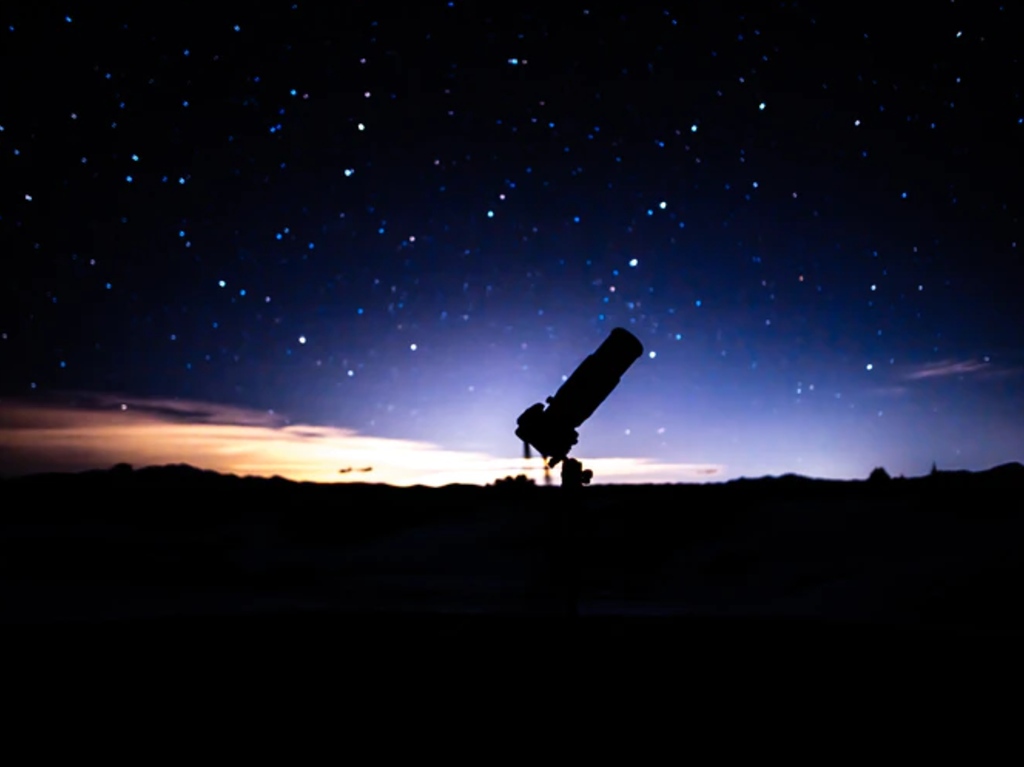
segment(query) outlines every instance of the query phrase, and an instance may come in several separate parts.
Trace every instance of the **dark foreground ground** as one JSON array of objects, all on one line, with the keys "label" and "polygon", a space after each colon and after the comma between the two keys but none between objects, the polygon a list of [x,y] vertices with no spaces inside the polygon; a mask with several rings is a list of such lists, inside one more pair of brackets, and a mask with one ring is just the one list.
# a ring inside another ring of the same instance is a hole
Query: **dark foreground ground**
[{"label": "dark foreground ground", "polygon": [[1014,464],[980,474],[952,473],[917,479],[853,483],[821,482],[789,477],[706,486],[592,487],[570,496],[558,488],[394,488],[374,485],[318,486],[220,476],[180,467],[24,478],[0,483],[0,626],[5,654],[24,674],[74,668],[103,675],[244,673],[326,674],[381,683],[396,673],[478,676],[551,668],[562,674],[714,686],[772,675],[779,680],[879,680],[917,694],[958,677],[1003,684],[1020,669],[1024,635],[1024,467]]}]

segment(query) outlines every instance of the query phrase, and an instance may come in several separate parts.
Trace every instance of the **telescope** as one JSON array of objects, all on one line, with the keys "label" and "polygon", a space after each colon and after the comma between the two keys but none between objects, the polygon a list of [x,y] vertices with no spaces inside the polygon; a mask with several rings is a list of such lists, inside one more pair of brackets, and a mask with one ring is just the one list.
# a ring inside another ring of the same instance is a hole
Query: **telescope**
[{"label": "telescope", "polygon": [[517,420],[516,436],[548,459],[548,465],[552,467],[567,458],[569,452],[578,441],[578,428],[588,419],[615,388],[623,375],[643,352],[643,345],[631,332],[617,326],[594,353],[588,356],[562,385],[553,396],[546,398],[547,407],[537,402],[521,414]]}]

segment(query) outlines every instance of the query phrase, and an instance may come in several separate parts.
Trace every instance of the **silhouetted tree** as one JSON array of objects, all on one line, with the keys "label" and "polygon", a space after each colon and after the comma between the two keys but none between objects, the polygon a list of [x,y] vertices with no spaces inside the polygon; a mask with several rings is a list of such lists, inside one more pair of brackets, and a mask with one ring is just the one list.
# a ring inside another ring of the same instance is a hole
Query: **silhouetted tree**
[{"label": "silhouetted tree", "polygon": [[515,477],[507,476],[502,479],[495,479],[494,486],[498,488],[513,489],[532,487],[536,486],[535,480],[522,474]]},{"label": "silhouetted tree", "polygon": [[888,472],[882,467],[876,467],[869,475],[868,481],[874,483],[889,481],[891,478]]},{"label": "silhouetted tree", "polygon": [[938,474],[939,472],[936,462],[933,461],[931,468],[930,473],[933,476]]}]

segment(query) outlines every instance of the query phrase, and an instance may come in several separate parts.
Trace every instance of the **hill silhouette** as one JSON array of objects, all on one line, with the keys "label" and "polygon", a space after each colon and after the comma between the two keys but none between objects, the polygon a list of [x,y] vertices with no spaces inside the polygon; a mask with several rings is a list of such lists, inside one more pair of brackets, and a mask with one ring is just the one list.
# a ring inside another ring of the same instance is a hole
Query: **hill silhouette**
[{"label": "hill silhouette", "polygon": [[[561,488],[511,481],[486,486],[398,487],[372,483],[317,484],[220,474],[184,465],[37,475],[0,480],[0,625],[29,649],[55,628],[103,648],[120,636],[161,643],[171,636],[232,636],[242,643],[283,629],[358,644],[372,655],[388,637],[409,634],[439,652],[466,642],[603,648],[673,655],[679,642],[713,655],[741,642],[780,642],[791,648],[898,642],[906,649],[944,641],[949,652],[970,652],[1024,637],[1023,465],[1011,463],[980,472],[937,471],[923,477],[852,481],[819,480],[793,474],[702,485],[606,485],[567,494]],[[565,627],[567,599],[579,620]],[[547,629],[530,619],[556,619]]]}]

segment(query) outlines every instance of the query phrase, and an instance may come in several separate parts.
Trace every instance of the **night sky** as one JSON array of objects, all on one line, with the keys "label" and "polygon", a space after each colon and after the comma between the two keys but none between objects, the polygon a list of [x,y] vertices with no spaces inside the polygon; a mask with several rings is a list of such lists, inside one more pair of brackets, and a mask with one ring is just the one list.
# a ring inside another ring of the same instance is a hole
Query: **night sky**
[{"label": "night sky", "polygon": [[515,417],[550,394],[616,325],[635,333],[646,351],[584,427],[575,453],[603,481],[703,481],[792,472],[822,477],[864,477],[876,465],[910,476],[938,467],[980,469],[1024,457],[1024,326],[1020,164],[1024,154],[1020,4],[935,1],[893,14],[891,5],[851,3],[377,2],[162,4],[5,4],[0,27],[0,470],[6,472],[164,462],[301,478],[409,483],[486,482],[522,469]]}]

